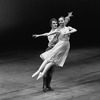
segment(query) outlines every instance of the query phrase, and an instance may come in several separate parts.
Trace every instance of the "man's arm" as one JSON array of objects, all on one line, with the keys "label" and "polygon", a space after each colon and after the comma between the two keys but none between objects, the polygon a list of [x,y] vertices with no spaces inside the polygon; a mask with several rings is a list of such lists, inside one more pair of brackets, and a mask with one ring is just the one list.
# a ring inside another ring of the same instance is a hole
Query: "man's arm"
[{"label": "man's arm", "polygon": [[37,34],[32,35],[32,37],[36,37],[34,38],[42,36],[48,36],[49,33],[43,33],[45,34],[41,34],[37,35]]},{"label": "man's arm", "polygon": [[55,31],[51,32],[48,33],[48,37],[50,35],[56,34],[61,32],[57,29]]},{"label": "man's arm", "polygon": [[38,35],[36,34],[35,34],[31,36],[36,38],[37,37],[43,36],[47,36],[55,34],[57,34],[55,33],[60,31],[56,30],[52,32],[50,30],[50,32]]}]

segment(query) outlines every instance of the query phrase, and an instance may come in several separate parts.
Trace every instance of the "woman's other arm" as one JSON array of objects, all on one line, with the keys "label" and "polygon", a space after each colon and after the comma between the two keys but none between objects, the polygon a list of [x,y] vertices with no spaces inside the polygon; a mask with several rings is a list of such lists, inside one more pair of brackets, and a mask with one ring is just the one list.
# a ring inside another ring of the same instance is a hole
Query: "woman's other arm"
[{"label": "woman's other arm", "polygon": [[76,29],[69,26],[68,25],[69,30],[69,34],[73,33],[77,31]]}]

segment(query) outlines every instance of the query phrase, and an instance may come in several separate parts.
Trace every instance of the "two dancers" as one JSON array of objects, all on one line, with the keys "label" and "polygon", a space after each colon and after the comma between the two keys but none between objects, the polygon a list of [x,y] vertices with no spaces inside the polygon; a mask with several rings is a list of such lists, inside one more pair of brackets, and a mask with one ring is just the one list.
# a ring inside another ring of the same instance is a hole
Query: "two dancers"
[{"label": "two dancers", "polygon": [[61,67],[63,67],[64,64],[68,55],[70,47],[69,37],[71,33],[73,33],[77,31],[76,29],[68,26],[67,25],[69,21],[71,16],[72,16],[72,13],[69,13],[67,17],[63,18],[65,17],[60,17],[59,20],[59,27],[55,29],[54,30],[47,33],[46,33],[39,35],[33,35],[33,37],[45,36],[49,37],[53,35],[57,36],[58,37],[56,42],[57,42],[50,50],[46,51],[39,56],[43,59],[43,62],[40,67],[32,76],[32,77],[36,77],[34,76],[38,75],[37,80],[44,76],[47,71],[51,68],[51,66],[55,65]]}]

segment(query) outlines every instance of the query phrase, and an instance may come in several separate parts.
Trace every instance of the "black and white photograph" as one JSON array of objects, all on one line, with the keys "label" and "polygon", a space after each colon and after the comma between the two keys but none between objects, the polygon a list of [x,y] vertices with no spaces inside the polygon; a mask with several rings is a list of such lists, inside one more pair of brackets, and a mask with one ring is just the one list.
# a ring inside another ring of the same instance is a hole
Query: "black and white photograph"
[{"label": "black and white photograph", "polygon": [[100,24],[100,0],[0,0],[0,100],[100,100],[100,34],[99,30]]}]

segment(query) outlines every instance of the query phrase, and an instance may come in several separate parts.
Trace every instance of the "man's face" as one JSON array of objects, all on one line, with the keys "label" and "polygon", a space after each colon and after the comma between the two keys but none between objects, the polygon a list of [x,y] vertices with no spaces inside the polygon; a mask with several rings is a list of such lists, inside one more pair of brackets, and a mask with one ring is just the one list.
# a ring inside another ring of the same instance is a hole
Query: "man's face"
[{"label": "man's face", "polygon": [[60,17],[62,18],[59,18],[59,23],[60,25],[64,25],[65,21],[64,22],[64,18]]},{"label": "man's face", "polygon": [[56,21],[52,21],[52,28],[57,28],[57,22]]}]

